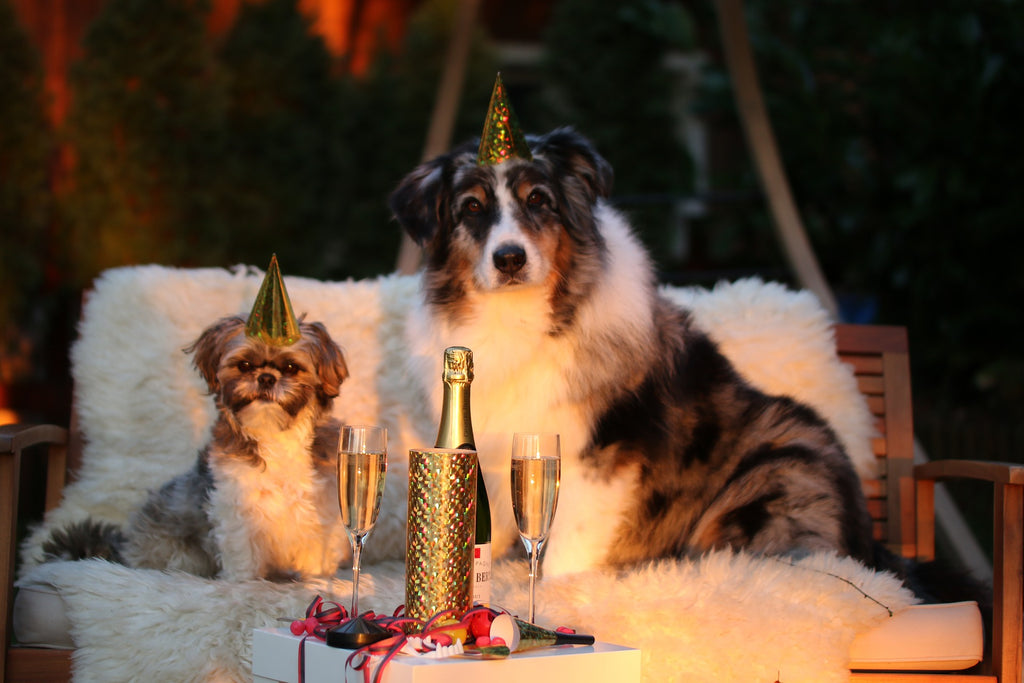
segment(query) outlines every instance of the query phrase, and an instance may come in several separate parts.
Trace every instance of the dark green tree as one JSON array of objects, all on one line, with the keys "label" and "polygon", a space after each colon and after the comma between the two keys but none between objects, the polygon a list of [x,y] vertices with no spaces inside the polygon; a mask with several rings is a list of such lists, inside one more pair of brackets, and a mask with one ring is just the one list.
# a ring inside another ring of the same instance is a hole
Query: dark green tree
[{"label": "dark green tree", "polygon": [[664,257],[673,231],[671,199],[689,196],[693,191],[692,161],[677,133],[678,117],[673,100],[675,85],[665,63],[670,50],[692,48],[694,40],[690,18],[680,5],[659,0],[563,0],[555,5],[543,40],[546,52],[544,74],[549,89],[546,114],[537,118],[545,128],[570,124],[591,139],[616,170],[614,193],[619,198],[636,197],[661,198],[661,204],[632,204],[627,206],[645,241],[658,258]]},{"label": "dark green tree", "polygon": [[[379,52],[367,74],[348,79],[344,138],[349,154],[358,168],[347,188],[346,230],[349,268],[345,274],[363,275],[391,271],[394,266],[400,243],[400,228],[391,218],[386,198],[402,177],[420,163],[437,90],[459,3],[452,0],[428,0],[412,15],[403,46],[395,53]],[[453,135],[453,145],[480,136],[496,72],[495,61],[488,48],[483,30],[478,30],[473,34],[462,96]]]},{"label": "dark green tree", "polygon": [[0,94],[0,206],[0,382],[8,382],[29,372],[29,344],[27,336],[31,328],[40,323],[38,314],[45,312],[45,303],[41,297],[52,205],[49,183],[49,167],[54,151],[54,137],[47,118],[43,71],[38,54],[20,25],[8,1],[0,0]]},{"label": "dark green tree", "polygon": [[309,19],[299,11],[297,0],[272,0],[244,4],[219,53],[229,79],[223,171],[218,183],[224,223],[232,237],[231,257],[237,261],[263,266],[275,251],[287,273],[324,277],[345,269],[346,243],[351,236],[345,218],[347,194],[345,187],[353,181],[352,156],[344,136],[346,115],[340,78],[332,72],[333,60],[322,39],[311,31]]},{"label": "dark green tree", "polygon": [[103,268],[150,261],[182,265],[223,264],[230,239],[217,211],[216,183],[224,151],[225,86],[203,23],[208,4],[200,0],[109,0],[84,38],[82,59],[74,66],[70,78],[74,97],[66,128],[67,141],[75,153],[69,191],[62,202],[70,243],[69,266],[78,283],[84,285]]},{"label": "dark green tree", "polygon": [[1024,403],[1024,355],[1018,341],[1024,333],[1020,302],[1024,296],[1024,274],[1015,248],[1024,198],[1015,186],[1024,175],[1024,139],[1018,129],[1024,102],[1024,7],[1021,3],[944,0],[922,7],[901,3],[864,4],[845,0],[810,4],[794,0],[747,5],[747,15],[770,112],[795,194],[827,276],[837,290],[862,294],[877,302],[877,321],[909,325],[916,388],[927,401],[988,402],[1001,410]]}]

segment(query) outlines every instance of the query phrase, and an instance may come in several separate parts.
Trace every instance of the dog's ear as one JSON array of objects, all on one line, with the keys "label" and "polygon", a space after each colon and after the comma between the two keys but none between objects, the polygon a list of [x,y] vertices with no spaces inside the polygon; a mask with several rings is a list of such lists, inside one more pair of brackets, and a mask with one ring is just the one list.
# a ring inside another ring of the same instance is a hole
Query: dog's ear
[{"label": "dog's ear", "polygon": [[333,340],[322,323],[318,322],[302,323],[301,328],[303,337],[307,339],[316,363],[316,371],[320,384],[318,388],[318,396],[323,405],[339,395],[341,385],[348,376],[349,372],[342,351]]},{"label": "dog's ear", "polygon": [[245,325],[244,319],[238,316],[229,316],[221,319],[205,329],[197,340],[183,350],[193,355],[193,364],[207,383],[210,393],[216,393],[219,389],[219,382],[217,378],[217,371],[228,339],[238,333]]},{"label": "dog's ear", "polygon": [[559,197],[559,211],[563,225],[578,247],[602,248],[603,240],[595,221],[594,208],[598,199],[609,196],[613,180],[612,167],[596,150],[586,138],[571,128],[566,127],[557,129],[545,135],[530,140],[535,157],[550,167],[549,172],[557,181],[555,190]]},{"label": "dog's ear", "polygon": [[570,127],[562,127],[533,140],[531,146],[534,154],[548,159],[554,166],[556,177],[566,179],[575,179],[579,181],[579,189],[584,193],[583,200],[592,205],[598,198],[607,198],[611,193],[614,177],[613,168],[597,151],[588,139]]},{"label": "dog's ear", "polygon": [[402,180],[389,197],[389,205],[395,217],[401,226],[419,246],[423,247],[433,239],[440,225],[442,191],[445,184],[445,170],[449,157],[442,156],[418,166]]}]

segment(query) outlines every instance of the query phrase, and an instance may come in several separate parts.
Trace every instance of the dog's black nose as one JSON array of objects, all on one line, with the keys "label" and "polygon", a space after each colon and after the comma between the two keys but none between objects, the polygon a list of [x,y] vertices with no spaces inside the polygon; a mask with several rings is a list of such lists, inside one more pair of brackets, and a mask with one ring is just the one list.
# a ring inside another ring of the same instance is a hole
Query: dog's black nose
[{"label": "dog's black nose", "polygon": [[493,262],[495,267],[503,273],[511,275],[519,271],[526,264],[526,252],[520,245],[508,244],[500,247],[493,253]]},{"label": "dog's black nose", "polygon": [[276,378],[273,374],[264,372],[259,375],[257,380],[260,387],[265,389],[270,388],[274,386],[276,382]]}]

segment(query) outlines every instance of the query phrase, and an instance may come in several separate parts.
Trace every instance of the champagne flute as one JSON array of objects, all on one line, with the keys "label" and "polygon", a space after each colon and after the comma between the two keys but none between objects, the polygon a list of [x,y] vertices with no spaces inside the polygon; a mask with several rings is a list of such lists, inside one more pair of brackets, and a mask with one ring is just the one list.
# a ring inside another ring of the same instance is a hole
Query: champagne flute
[{"label": "champagne flute", "polygon": [[547,538],[557,505],[560,482],[560,436],[553,433],[514,433],[513,438],[511,472],[512,501],[518,529],[530,559],[529,622],[534,624],[535,614],[535,588],[541,549]]},{"label": "champagne flute", "polygon": [[339,442],[338,477],[338,497],[342,520],[348,533],[353,549],[353,580],[351,618],[358,617],[358,590],[362,548],[378,517],[384,486],[387,463],[387,433],[384,427],[344,425],[341,430]]}]

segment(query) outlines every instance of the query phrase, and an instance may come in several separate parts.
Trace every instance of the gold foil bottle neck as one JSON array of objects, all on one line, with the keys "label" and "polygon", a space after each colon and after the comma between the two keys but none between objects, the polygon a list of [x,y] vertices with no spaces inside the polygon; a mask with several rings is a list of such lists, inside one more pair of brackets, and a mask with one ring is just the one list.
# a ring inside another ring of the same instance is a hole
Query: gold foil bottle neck
[{"label": "gold foil bottle neck", "polygon": [[445,348],[444,356],[442,413],[435,447],[443,448],[475,448],[470,407],[470,389],[473,378],[473,354],[469,348],[458,346]]},{"label": "gold foil bottle neck", "polygon": [[444,353],[444,369],[442,378],[445,383],[453,382],[470,383],[473,379],[473,352],[468,348],[459,346],[447,347]]}]

